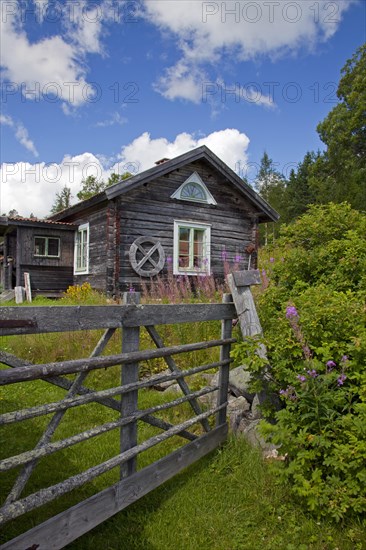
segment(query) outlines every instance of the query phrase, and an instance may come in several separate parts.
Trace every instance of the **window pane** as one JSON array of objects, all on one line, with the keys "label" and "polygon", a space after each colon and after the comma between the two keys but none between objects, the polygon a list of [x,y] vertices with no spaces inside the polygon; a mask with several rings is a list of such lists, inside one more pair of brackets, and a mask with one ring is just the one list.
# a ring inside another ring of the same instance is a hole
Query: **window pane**
[{"label": "window pane", "polygon": [[48,255],[51,256],[59,256],[59,239],[55,238],[49,238],[48,241]]},{"label": "window pane", "polygon": [[189,242],[184,241],[180,241],[179,246],[179,255],[189,255]]},{"label": "window pane", "polygon": [[192,274],[196,272],[204,273],[210,271],[210,266],[209,253],[207,245],[207,241],[209,237],[207,232],[209,228],[203,227],[191,227],[187,225],[183,227],[178,225],[178,240],[176,253],[177,253],[176,259],[178,272],[181,270]]},{"label": "window pane", "polygon": [[189,266],[189,256],[179,256],[179,267],[182,268],[188,268]]},{"label": "window pane", "polygon": [[188,228],[180,227],[179,230],[179,241],[189,241],[190,229]]},{"label": "window pane", "polygon": [[46,239],[43,237],[35,237],[35,249],[34,253],[35,255],[44,256],[46,255]]},{"label": "window pane", "polygon": [[202,187],[198,184],[193,182],[186,184],[181,191],[181,198],[206,201],[207,199],[206,194]]},{"label": "window pane", "polygon": [[83,228],[78,231],[76,235],[75,255],[76,257],[76,271],[83,271],[87,270],[88,266],[88,228]]}]

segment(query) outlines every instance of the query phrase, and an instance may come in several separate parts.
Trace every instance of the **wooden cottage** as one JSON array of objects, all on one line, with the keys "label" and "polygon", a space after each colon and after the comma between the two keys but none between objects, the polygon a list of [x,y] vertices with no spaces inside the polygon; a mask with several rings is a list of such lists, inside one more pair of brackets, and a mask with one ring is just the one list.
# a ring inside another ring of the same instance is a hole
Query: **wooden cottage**
[{"label": "wooden cottage", "polygon": [[0,282],[2,289],[7,290],[12,289],[16,286],[24,286],[24,273],[29,272],[32,289],[36,292],[52,296],[57,296],[73,283],[73,263],[75,230],[78,228],[72,224],[46,220],[38,220],[33,218],[11,217],[1,216],[0,221]]},{"label": "wooden cottage", "polygon": [[[52,232],[52,236],[59,240],[59,260],[47,254],[47,268],[64,270],[65,282],[79,284],[88,281],[93,287],[110,295],[117,295],[131,287],[137,289],[143,280],[147,281],[154,276],[165,277],[169,271],[176,276],[198,276],[213,275],[218,278],[224,278],[225,266],[235,264],[242,269],[256,266],[256,252],[258,240],[258,223],[277,221],[279,215],[249,186],[211,151],[205,145],[173,159],[162,159],[152,168],[109,187],[103,192],[77,204],[49,218],[44,224],[44,229]],[[27,248],[28,260],[27,269],[38,257],[35,237],[47,237],[34,229],[31,236],[19,246]],[[19,262],[16,269],[20,277],[23,268]],[[18,239],[23,239],[22,232],[17,231]],[[32,288],[37,284],[34,277]]]}]

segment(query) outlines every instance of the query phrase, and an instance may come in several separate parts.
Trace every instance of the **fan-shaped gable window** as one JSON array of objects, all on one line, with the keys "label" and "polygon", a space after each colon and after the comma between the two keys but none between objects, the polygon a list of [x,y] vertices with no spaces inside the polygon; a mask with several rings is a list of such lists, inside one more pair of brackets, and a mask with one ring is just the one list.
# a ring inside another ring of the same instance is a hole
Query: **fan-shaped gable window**
[{"label": "fan-shaped gable window", "polygon": [[175,199],[189,201],[204,203],[213,205],[217,204],[215,200],[200,177],[196,171],[173,193],[174,194],[170,197]]}]

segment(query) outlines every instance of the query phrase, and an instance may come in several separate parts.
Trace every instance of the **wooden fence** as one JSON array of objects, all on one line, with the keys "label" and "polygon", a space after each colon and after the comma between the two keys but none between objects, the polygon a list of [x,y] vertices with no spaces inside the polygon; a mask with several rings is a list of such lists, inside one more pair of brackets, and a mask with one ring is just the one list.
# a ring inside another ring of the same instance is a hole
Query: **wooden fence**
[{"label": "wooden fence", "polygon": [[[13,411],[0,415],[0,424],[5,425],[44,415],[52,415],[44,432],[34,449],[0,461],[0,471],[4,472],[17,467],[20,472],[0,511],[0,525],[35,509],[115,468],[119,469],[120,481],[53,517],[3,545],[1,549],[24,550],[29,548],[41,550],[62,548],[166,481],[183,469],[214,449],[227,438],[226,410],[231,344],[235,341],[232,337],[232,319],[237,316],[229,294],[225,296],[221,304],[140,305],[138,294],[131,293],[124,296],[124,306],[4,307],[0,309],[0,336],[106,329],[90,357],[47,364],[32,364],[4,351],[0,351],[0,362],[9,367],[0,370],[0,385],[42,380],[63,388],[66,392],[65,397],[59,401]],[[120,445],[115,456],[76,475],[26,496],[22,494],[35,467],[40,459],[114,429],[119,429]],[[118,419],[60,440],[50,441],[68,409],[94,402],[119,412]],[[155,325],[221,320],[221,339],[166,347]],[[143,410],[138,409],[138,391],[168,380],[176,380],[184,394],[172,401]],[[144,451],[176,435],[189,442],[141,470],[137,470],[137,456]],[[112,367],[121,364],[121,386],[96,391],[84,385],[85,379],[92,370]],[[210,348],[220,346],[220,358],[217,362],[183,370],[178,367],[173,355]],[[206,387],[198,391],[191,391],[185,378],[215,368],[219,369],[219,381],[217,387]],[[139,380],[139,363],[154,358],[164,358],[171,374],[158,375],[146,380]],[[185,403],[189,403],[194,416],[176,426],[155,415],[161,411]],[[101,355],[115,331],[122,328],[122,353],[115,355]],[[161,429],[158,434],[142,442],[138,441],[138,420]],[[156,347],[148,350],[140,350],[140,327],[145,327]],[[217,402],[208,410],[203,411],[198,397],[217,391]],[[202,424],[203,434],[198,435],[190,430],[196,424]],[[212,415],[216,419],[213,428],[208,420]],[[68,374],[76,374],[70,380]]]}]

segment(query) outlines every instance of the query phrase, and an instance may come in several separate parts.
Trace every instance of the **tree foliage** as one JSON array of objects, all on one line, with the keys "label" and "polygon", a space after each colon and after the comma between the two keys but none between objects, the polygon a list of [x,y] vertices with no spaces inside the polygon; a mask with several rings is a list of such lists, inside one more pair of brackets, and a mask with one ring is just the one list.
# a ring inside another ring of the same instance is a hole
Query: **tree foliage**
[{"label": "tree foliage", "polygon": [[55,214],[71,206],[71,202],[72,198],[71,190],[68,186],[64,186],[61,192],[56,194],[56,197],[53,205],[51,209],[51,214]]},{"label": "tree foliage", "polygon": [[106,183],[102,180],[97,180],[96,176],[89,176],[81,182],[81,190],[77,194],[77,198],[80,200],[86,200],[103,191],[107,188],[132,176],[129,172],[125,172],[125,173],[121,175],[114,173],[111,174]]},{"label": "tree foliage", "polygon": [[[273,161],[265,150],[261,159],[260,166],[257,176],[254,181],[254,186],[260,196],[274,208],[279,213],[282,219],[285,212],[285,205],[284,196],[286,189],[286,180],[276,169]],[[264,244],[268,244],[269,237],[278,232],[278,224],[270,223],[266,223],[264,227],[260,229],[260,237]]]},{"label": "tree foliage", "polygon": [[319,202],[332,201],[341,202],[346,200],[356,208],[366,210],[366,45],[362,45],[356,52],[351,59],[347,61],[341,72],[342,76],[338,88],[337,93],[340,103],[333,108],[325,119],[319,124],[317,129],[320,137],[327,147],[324,155],[320,156],[314,164],[310,182],[313,191],[318,197]]},{"label": "tree foliage", "polygon": [[[366,477],[365,473],[366,449],[366,338],[365,315],[366,281],[366,216],[345,203],[340,204],[330,203],[326,205],[314,205],[294,223],[282,227],[280,237],[273,246],[262,251],[262,266],[265,270],[269,285],[256,299],[268,353],[272,389],[282,400],[284,408],[275,414],[277,423],[263,423],[263,432],[268,439],[280,446],[281,454],[286,456],[286,463],[279,466],[279,475],[286,481],[290,491],[301,499],[308,509],[320,516],[329,516],[337,521],[353,515],[366,514]],[[259,346],[257,342],[240,344],[236,354],[241,364],[245,363],[260,380],[269,369],[254,351]]]}]

